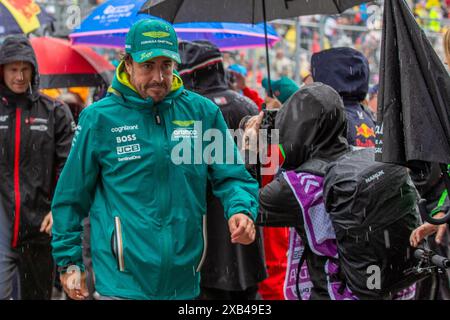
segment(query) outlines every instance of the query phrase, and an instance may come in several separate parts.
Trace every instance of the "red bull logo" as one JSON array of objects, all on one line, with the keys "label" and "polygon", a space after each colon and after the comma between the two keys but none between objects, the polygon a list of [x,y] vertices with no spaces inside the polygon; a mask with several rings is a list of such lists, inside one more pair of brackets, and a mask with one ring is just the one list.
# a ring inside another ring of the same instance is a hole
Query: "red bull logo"
[{"label": "red bull logo", "polygon": [[368,138],[372,137],[374,138],[376,137],[374,129],[370,128],[366,123],[364,123],[359,126],[355,126],[356,130],[356,136],[361,136],[367,139]]}]

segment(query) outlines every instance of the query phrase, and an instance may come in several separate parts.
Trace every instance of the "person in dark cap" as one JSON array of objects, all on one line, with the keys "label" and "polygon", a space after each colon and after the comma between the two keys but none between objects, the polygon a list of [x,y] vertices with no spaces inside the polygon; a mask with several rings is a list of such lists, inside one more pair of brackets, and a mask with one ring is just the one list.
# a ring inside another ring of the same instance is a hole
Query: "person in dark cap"
[{"label": "person in dark cap", "polygon": [[29,299],[50,299],[51,295],[54,268],[50,244],[52,228],[52,215],[50,206],[56,183],[70,150],[75,125],[69,108],[62,103],[53,100],[39,92],[39,77],[37,61],[32,46],[26,37],[21,35],[6,38],[0,50],[0,182],[0,197],[4,207],[4,212],[0,212],[6,222],[11,233],[1,235],[8,238],[11,247],[8,252],[0,252],[0,299],[11,299],[14,279],[19,274],[19,295],[12,298]]},{"label": "person in dark cap", "polygon": [[[257,297],[258,283],[266,278],[262,238],[258,228],[256,233],[255,242],[247,246],[235,245],[227,241],[229,237],[224,214],[224,209],[218,198],[214,196],[209,182],[207,197],[207,234],[208,248],[205,261],[201,270],[201,292],[200,299],[227,299],[252,300]],[[208,98],[218,105],[229,128],[235,130],[239,128],[239,123],[244,117],[258,114],[258,109],[255,103],[248,98],[228,88],[221,52],[215,45],[206,41],[196,41],[192,42],[180,42],[180,49],[181,63],[178,69],[186,88],[194,91]],[[250,166],[250,172],[255,171]]]}]

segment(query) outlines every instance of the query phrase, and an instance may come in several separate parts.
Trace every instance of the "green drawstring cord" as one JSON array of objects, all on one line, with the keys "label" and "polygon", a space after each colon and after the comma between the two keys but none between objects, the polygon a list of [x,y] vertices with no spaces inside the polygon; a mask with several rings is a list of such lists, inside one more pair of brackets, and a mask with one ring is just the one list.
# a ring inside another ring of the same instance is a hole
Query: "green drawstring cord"
[{"label": "green drawstring cord", "polygon": [[286,156],[285,157],[285,152],[283,148],[282,144],[279,144],[279,148],[282,154],[284,160]]},{"label": "green drawstring cord", "polygon": [[441,207],[443,206],[448,194],[448,192],[446,188],[441,195],[441,196],[437,205],[431,212],[431,215],[432,217],[438,213],[441,212]]},{"label": "green drawstring cord", "polygon": [[[446,188],[441,195],[438,203],[436,207],[432,210],[430,214],[431,216],[432,217],[438,213],[441,212],[441,207],[443,206],[448,195],[448,191]],[[448,166],[448,171],[450,176],[450,163]]]}]

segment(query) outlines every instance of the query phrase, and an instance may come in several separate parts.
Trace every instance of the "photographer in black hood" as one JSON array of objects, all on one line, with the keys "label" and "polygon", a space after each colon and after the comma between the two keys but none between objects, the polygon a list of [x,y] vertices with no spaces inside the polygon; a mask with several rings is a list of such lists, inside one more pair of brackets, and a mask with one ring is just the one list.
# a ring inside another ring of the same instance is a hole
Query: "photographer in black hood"
[{"label": "photographer in black hood", "polygon": [[[232,244],[229,240],[229,234],[223,208],[218,198],[214,197],[209,183],[207,195],[207,255],[201,270],[201,290],[200,299],[227,299],[252,300],[257,298],[258,283],[267,277],[264,263],[262,237],[257,228],[255,242],[247,246]],[[193,42],[180,42],[179,46],[182,63],[178,69],[185,87],[208,98],[219,106],[229,129],[238,129],[240,121],[246,116],[258,115],[258,109],[255,103],[249,99],[228,88],[222,57],[218,47],[206,41],[195,41]],[[250,172],[255,175],[255,166],[247,166]]]},{"label": "photographer in black hood", "polygon": [[50,299],[53,277],[53,262],[50,245],[52,222],[50,207],[56,182],[68,156],[75,127],[72,116],[68,107],[39,93],[39,76],[36,58],[30,43],[26,37],[21,35],[6,38],[0,50],[0,197],[4,207],[2,221],[7,221],[8,228],[11,232],[8,239],[12,249],[7,252],[0,252],[0,299],[10,299],[12,292],[12,284],[16,275],[20,275],[20,299]]},{"label": "photographer in black hood", "polygon": [[[290,97],[279,110],[275,120],[275,129],[279,131],[280,143],[285,153],[285,160],[282,166],[282,170],[299,170],[298,168],[310,160],[322,160],[327,163],[335,160],[350,150],[346,139],[347,125],[343,104],[337,92],[330,87],[321,83],[315,83],[304,86]],[[260,206],[258,220],[259,225],[278,227],[295,227],[305,246],[305,255],[309,273],[313,286],[310,299],[330,299],[327,288],[327,282],[325,268],[327,257],[317,255],[310,249],[305,230],[305,224],[301,215],[302,210],[290,185],[283,175],[279,176],[260,191]]]}]

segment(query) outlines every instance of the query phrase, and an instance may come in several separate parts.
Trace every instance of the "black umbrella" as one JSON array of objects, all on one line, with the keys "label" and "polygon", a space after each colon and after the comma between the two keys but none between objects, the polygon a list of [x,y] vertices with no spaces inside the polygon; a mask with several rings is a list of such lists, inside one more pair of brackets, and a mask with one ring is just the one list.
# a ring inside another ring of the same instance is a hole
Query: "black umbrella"
[{"label": "black umbrella", "polygon": [[[446,164],[450,164],[450,77],[426,36],[417,23],[405,0],[385,0],[381,54],[380,89],[378,101],[377,160],[413,167],[419,166],[424,162],[439,163],[448,189],[450,185]],[[425,214],[424,219],[434,224],[439,221],[433,221]]]},{"label": "black umbrella", "polygon": [[[164,19],[173,23],[190,22],[228,22],[251,23],[266,22],[270,20],[296,17],[304,15],[323,14],[333,14],[340,13],[353,6],[366,2],[368,0],[149,0],[142,6],[141,11]],[[267,29],[265,23],[266,49],[266,59],[268,67],[270,65],[268,52]],[[269,88],[269,95],[272,96],[272,89],[268,80]],[[270,68],[267,67],[268,78],[270,81]]]}]

